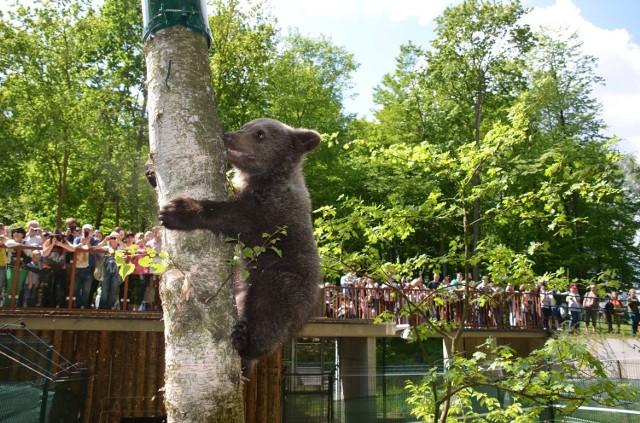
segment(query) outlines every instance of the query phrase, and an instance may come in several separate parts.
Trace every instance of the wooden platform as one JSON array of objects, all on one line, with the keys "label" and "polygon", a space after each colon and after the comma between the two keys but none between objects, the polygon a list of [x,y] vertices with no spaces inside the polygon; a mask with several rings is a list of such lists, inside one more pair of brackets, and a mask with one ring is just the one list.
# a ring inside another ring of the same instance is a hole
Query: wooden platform
[{"label": "wooden platform", "polygon": [[[106,311],[98,310],[21,308],[17,309],[0,309],[0,331],[9,331],[17,337],[29,337],[32,333],[52,346],[62,357],[87,369],[89,374],[84,411],[84,422],[120,421],[122,417],[159,417],[165,414],[163,399],[164,373],[164,328],[161,312]],[[281,352],[260,362],[255,375],[245,387],[247,423],[279,421],[271,419],[264,420],[264,416],[280,416],[282,359]],[[304,328],[299,337],[364,338],[400,337],[408,325],[374,324],[371,320],[314,318]],[[530,330],[515,328],[507,331],[465,330],[463,343],[471,349],[490,335],[500,343],[508,343],[524,353],[531,348],[528,342],[541,343],[547,337],[547,333],[538,329]],[[23,380],[29,376],[26,368],[8,375],[9,380]]]}]

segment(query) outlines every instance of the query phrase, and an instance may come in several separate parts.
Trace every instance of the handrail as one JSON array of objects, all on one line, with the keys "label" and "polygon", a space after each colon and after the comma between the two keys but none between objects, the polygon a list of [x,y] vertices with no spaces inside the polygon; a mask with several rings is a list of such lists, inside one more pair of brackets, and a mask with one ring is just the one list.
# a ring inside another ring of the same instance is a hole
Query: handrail
[{"label": "handrail", "polygon": [[[544,325],[540,293],[533,291],[510,291],[485,289],[477,290],[474,286],[450,288],[441,287],[435,290],[425,288],[363,287],[326,285],[323,289],[325,317],[335,319],[358,319],[371,320],[386,311],[392,313],[394,323],[414,323],[428,319],[447,322],[456,325],[463,324],[466,328],[477,329],[497,329],[501,330],[522,329],[543,329]],[[417,315],[410,318],[404,316],[399,311],[410,303]],[[462,323],[463,309],[465,303],[469,304],[466,320]],[[566,305],[558,304],[554,306],[568,310]],[[597,297],[598,304],[607,298]]]},{"label": "handrail", "polygon": [[[75,298],[74,296],[75,286],[75,280],[77,260],[77,254],[82,253],[108,255],[109,251],[102,248],[97,248],[93,247],[84,249],[75,248],[73,252],[69,251],[65,252],[73,255],[72,261],[67,263],[69,272],[68,277],[67,308],[73,310]],[[22,266],[22,250],[42,250],[43,246],[34,246],[22,245],[12,246],[0,245],[0,250],[9,248],[16,250],[15,268],[19,269],[26,268]],[[13,272],[12,289],[10,295],[11,299],[7,309],[17,309],[16,302],[19,295],[17,291],[19,282],[20,272]],[[124,287],[123,292],[123,296],[120,300],[123,306],[120,311],[126,311],[126,306],[128,302],[129,275],[127,275],[123,281]],[[126,256],[127,261],[138,255],[143,256],[147,254],[135,254]],[[37,307],[40,308],[49,308],[47,307]],[[9,262],[6,266],[9,267]]]}]

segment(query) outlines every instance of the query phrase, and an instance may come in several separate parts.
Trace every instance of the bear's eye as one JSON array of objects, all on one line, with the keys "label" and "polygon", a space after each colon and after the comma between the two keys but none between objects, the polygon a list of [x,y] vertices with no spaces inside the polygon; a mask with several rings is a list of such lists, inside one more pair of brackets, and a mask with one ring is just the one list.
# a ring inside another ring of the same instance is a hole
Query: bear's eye
[{"label": "bear's eye", "polygon": [[256,133],[256,136],[259,141],[260,140],[264,140],[265,138],[265,133],[261,130]]}]

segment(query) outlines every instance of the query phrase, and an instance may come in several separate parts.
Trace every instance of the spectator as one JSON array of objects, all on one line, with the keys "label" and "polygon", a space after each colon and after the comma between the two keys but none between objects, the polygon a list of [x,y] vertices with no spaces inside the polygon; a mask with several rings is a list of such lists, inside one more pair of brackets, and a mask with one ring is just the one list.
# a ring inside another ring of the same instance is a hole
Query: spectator
[{"label": "spectator", "polygon": [[[11,231],[12,239],[6,242],[5,244],[7,248],[7,263],[8,261],[6,277],[7,279],[6,292],[4,298],[4,307],[10,306],[10,300],[13,294],[14,282],[14,276],[16,269],[18,272],[18,277],[17,286],[15,291],[16,295],[20,294],[27,276],[27,271],[25,266],[32,261],[30,257],[23,248],[18,251],[18,247],[24,246],[24,238],[27,232],[22,228],[15,228]],[[20,264],[18,267],[18,254],[20,257]],[[13,305],[18,305],[17,303]]]},{"label": "spectator", "polygon": [[453,286],[462,287],[464,284],[464,278],[462,273],[460,272],[456,274],[456,278],[452,283]]},{"label": "spectator", "polygon": [[[94,269],[92,285],[89,296],[90,299],[95,299],[97,291],[102,279],[102,274],[104,266],[104,254],[95,254],[95,267]],[[93,231],[93,236],[99,241],[98,246],[104,240],[104,236],[102,231],[98,229]],[[97,308],[98,307],[94,302],[94,307]]]},{"label": "spectator", "polygon": [[617,329],[616,334],[620,334],[621,321],[621,317],[623,313],[623,303],[619,300],[617,291],[613,291],[610,296],[609,300],[605,306],[605,316],[608,326],[608,333],[613,333],[613,323],[615,322]]},{"label": "spectator", "polygon": [[330,289],[333,285],[327,281],[324,285],[325,289],[324,291],[325,307],[325,317],[330,318],[335,318],[334,301],[334,290]]},{"label": "spectator", "polygon": [[41,302],[44,307],[66,307],[67,303],[68,288],[66,275],[67,253],[72,253],[74,249],[60,229],[56,229],[53,233],[46,235],[42,254],[44,259],[43,268],[43,277],[41,281],[43,286]]},{"label": "spectator", "polygon": [[576,284],[571,284],[570,290],[567,294],[567,300],[570,316],[569,331],[579,331],[579,325],[580,321],[581,309],[580,295]]},{"label": "spectator", "polygon": [[90,295],[93,282],[93,276],[95,268],[95,263],[96,259],[95,254],[90,254],[83,251],[97,246],[100,242],[97,238],[93,236],[93,228],[91,224],[84,224],[82,227],[81,236],[77,236],[74,240],[73,244],[78,252],[75,257],[76,261],[75,282],[74,286],[75,308],[91,308],[92,301]]},{"label": "spectator", "polygon": [[[43,243],[41,235],[42,231],[37,220],[32,220],[27,223],[27,229],[24,242],[24,245],[41,247]],[[33,250],[26,250],[25,252],[29,255],[31,255]]]},{"label": "spectator", "polygon": [[101,290],[100,299],[98,305],[99,309],[112,309],[116,306],[118,298],[119,287],[122,283],[118,268],[115,259],[114,251],[121,250],[123,246],[121,242],[119,233],[114,231],[99,245],[110,253],[105,255],[103,275],[101,286]]},{"label": "spectator", "polygon": [[[24,307],[35,307],[37,304],[39,299],[38,294],[42,270],[42,252],[39,250],[33,250],[31,254],[31,262],[26,267],[28,272],[27,275],[23,290],[24,294],[20,296],[24,299]],[[19,303],[23,305],[23,303],[19,298]]]},{"label": "spectator", "polygon": [[154,227],[151,232],[151,236],[149,240],[147,241],[146,246],[147,247],[153,248],[156,252],[156,253],[160,253],[162,249],[162,245],[161,228],[159,227]]},{"label": "spectator", "polygon": [[557,331],[562,331],[561,325],[563,320],[562,318],[561,309],[560,305],[562,304],[562,296],[559,290],[555,289],[552,291],[553,297],[553,301],[551,306],[552,314],[555,325]]},{"label": "spectator", "polygon": [[410,283],[411,290],[412,289],[424,289],[424,280],[422,276],[417,276],[417,277],[413,279]]},{"label": "spectator", "polygon": [[114,228],[113,232],[119,233],[118,234],[118,236],[119,234],[121,242],[124,238],[125,240],[125,233],[122,227],[118,226]]},{"label": "spectator", "polygon": [[596,334],[596,324],[597,316],[599,309],[599,305],[598,298],[597,289],[596,285],[590,285],[588,293],[586,291],[583,301],[583,306],[585,313],[585,326],[588,333],[589,327],[589,323],[592,322],[592,333]]},{"label": "spectator", "polygon": [[434,273],[433,278],[434,279],[427,284],[427,288],[431,290],[436,290],[439,288],[440,284],[440,276],[438,273]]},{"label": "spectator", "polygon": [[131,255],[131,264],[135,265],[133,273],[129,277],[129,294],[128,296],[131,300],[133,310],[146,309],[147,303],[143,306],[142,304],[145,291],[151,276],[149,267],[144,267],[139,264],[140,260],[147,255],[145,246],[146,242],[144,233],[139,233],[135,235],[134,241],[137,248],[130,251]]},{"label": "spectator", "polygon": [[[151,309],[156,309],[157,286],[159,281],[159,276],[162,272],[154,268],[155,265],[161,265],[163,262],[162,258],[157,254],[152,260],[150,271],[151,275],[151,280],[144,293],[143,301],[151,307]],[[146,245],[147,248],[151,248],[158,254],[160,254],[162,250],[162,246],[161,227],[154,227],[151,232],[151,236]]]},{"label": "spectator", "polygon": [[508,304],[509,310],[509,322],[510,326],[514,327],[518,326],[521,320],[521,309],[518,304],[518,296],[516,295],[515,286],[513,282],[509,282],[505,291],[505,298]]},{"label": "spectator", "polygon": [[[66,241],[69,245],[73,245],[76,238],[80,233],[80,227],[76,219],[72,217],[70,217],[65,220],[66,231],[65,232]],[[74,251],[67,251],[65,256],[66,262],[66,280],[65,295],[67,295],[68,288],[71,284],[72,263],[74,259]]]},{"label": "spectator", "polygon": [[627,306],[629,317],[631,321],[631,335],[638,335],[638,328],[640,321],[640,300],[636,296],[636,289],[630,289],[629,294],[627,300]]},{"label": "spectator", "polygon": [[486,327],[489,322],[490,305],[492,298],[492,289],[490,285],[489,277],[486,275],[482,277],[482,278],[479,284],[475,288],[475,294],[479,301],[476,302],[477,323],[479,327]]},{"label": "spectator", "polygon": [[4,233],[4,225],[0,223],[0,307],[2,307],[4,302],[4,294],[3,292],[6,285],[7,257],[7,251],[5,247],[5,243],[7,240]]},{"label": "spectator", "polygon": [[354,283],[355,275],[351,272],[346,272],[341,276],[340,280],[340,284],[344,289],[343,288],[343,292],[344,296],[351,295],[350,288],[352,288]]},{"label": "spectator", "polygon": [[76,219],[72,217],[65,219],[66,230],[65,234],[69,243],[69,244],[73,244],[74,239],[76,238],[79,233],[79,225]]},{"label": "spectator", "polygon": [[548,290],[545,282],[540,282],[540,300],[542,316],[543,323],[543,327],[546,331],[551,329],[550,321],[552,320],[552,305],[556,303],[552,291]]},{"label": "spectator", "polygon": [[127,232],[124,239],[125,239],[125,242],[124,249],[131,248],[135,243],[135,237],[136,237],[135,233],[131,232]]},{"label": "spectator", "polygon": [[442,317],[448,322],[452,322],[454,318],[454,313],[453,300],[455,296],[453,292],[455,287],[451,284],[450,276],[445,276],[441,287],[444,291],[442,295],[443,295],[444,299]]}]

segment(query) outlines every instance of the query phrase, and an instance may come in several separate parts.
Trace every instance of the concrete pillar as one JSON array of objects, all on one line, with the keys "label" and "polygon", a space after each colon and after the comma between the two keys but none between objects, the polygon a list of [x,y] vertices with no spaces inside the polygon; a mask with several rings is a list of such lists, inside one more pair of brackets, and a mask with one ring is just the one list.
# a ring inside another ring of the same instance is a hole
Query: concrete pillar
[{"label": "concrete pillar", "polygon": [[375,421],[376,417],[376,339],[372,337],[366,338],[352,338],[338,338],[338,355],[337,400],[343,400],[344,408],[338,412],[344,416],[345,423],[354,422],[364,422]]}]

